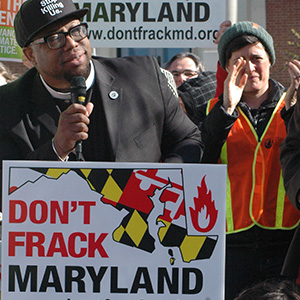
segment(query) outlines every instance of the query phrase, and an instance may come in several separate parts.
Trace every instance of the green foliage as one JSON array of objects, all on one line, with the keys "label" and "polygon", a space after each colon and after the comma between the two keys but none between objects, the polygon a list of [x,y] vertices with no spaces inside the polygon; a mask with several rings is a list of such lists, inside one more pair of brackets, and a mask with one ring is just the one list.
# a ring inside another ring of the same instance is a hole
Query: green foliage
[{"label": "green foliage", "polygon": [[295,40],[293,41],[289,41],[287,42],[289,46],[290,46],[294,49],[293,50],[289,50],[284,52],[286,57],[287,57],[288,61],[295,59],[300,60],[300,55],[297,53],[300,53],[300,35],[296,30],[292,28],[291,31],[293,33]]}]

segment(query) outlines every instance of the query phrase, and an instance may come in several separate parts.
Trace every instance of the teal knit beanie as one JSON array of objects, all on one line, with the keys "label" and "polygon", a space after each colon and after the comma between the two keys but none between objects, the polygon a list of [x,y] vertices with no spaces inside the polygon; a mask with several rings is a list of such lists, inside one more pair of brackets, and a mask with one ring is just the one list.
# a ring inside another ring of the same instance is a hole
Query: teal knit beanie
[{"label": "teal knit beanie", "polygon": [[251,35],[257,37],[264,47],[269,56],[271,63],[271,67],[275,62],[275,53],[272,36],[267,32],[264,28],[257,24],[249,21],[243,21],[236,23],[229,27],[224,33],[221,37],[220,41],[218,45],[219,62],[222,68],[225,69],[225,53],[228,46],[231,41],[235,38],[242,35]]}]

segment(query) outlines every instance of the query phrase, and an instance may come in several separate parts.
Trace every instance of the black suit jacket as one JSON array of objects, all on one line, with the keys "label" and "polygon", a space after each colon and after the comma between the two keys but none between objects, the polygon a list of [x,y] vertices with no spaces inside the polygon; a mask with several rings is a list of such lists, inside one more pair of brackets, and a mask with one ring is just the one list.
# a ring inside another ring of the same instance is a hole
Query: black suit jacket
[{"label": "black suit jacket", "polygon": [[[100,89],[110,140],[115,161],[134,162],[199,162],[202,152],[202,146],[199,130],[185,115],[180,107],[176,98],[169,87],[168,82],[155,59],[151,57],[140,57],[136,56],[127,58],[93,58],[95,69],[95,83]],[[51,141],[56,131],[60,114],[53,99],[43,85],[37,72],[34,67],[16,81],[0,88],[0,160],[15,160],[58,160],[51,146]],[[112,91],[117,92],[119,96],[115,100],[109,96]],[[98,99],[92,99],[92,102],[101,101]]]}]

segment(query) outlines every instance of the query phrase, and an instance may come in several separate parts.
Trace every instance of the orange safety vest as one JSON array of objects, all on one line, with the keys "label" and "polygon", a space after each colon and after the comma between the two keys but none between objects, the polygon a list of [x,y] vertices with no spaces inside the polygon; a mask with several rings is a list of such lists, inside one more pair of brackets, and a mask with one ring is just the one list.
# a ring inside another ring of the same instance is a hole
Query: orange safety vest
[{"label": "orange safety vest", "polygon": [[[284,94],[278,103],[260,139],[258,137],[251,123],[242,110],[238,106],[239,116],[230,131],[221,151],[220,163],[227,164],[227,186],[226,217],[227,233],[232,233],[246,230],[255,225],[269,229],[291,229],[297,226],[300,218],[300,212],[291,204],[286,195],[283,184],[282,173],[279,161],[279,157],[280,153],[279,146],[286,136],[286,130],[284,122],[279,114],[284,105]],[[207,115],[219,99],[214,98],[209,101],[207,107]]]}]

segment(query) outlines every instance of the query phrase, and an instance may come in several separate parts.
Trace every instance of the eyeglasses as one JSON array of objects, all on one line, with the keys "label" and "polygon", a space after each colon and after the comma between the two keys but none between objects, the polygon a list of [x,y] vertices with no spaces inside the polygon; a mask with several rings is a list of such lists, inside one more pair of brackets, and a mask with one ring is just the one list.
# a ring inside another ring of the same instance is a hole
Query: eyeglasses
[{"label": "eyeglasses", "polygon": [[172,73],[174,77],[178,77],[182,74],[184,74],[184,76],[188,77],[192,77],[197,75],[200,74],[196,71],[189,70],[185,70],[181,72],[179,71],[174,71],[170,72]]},{"label": "eyeglasses", "polygon": [[36,44],[47,43],[47,44],[50,49],[57,49],[62,48],[65,44],[66,40],[66,36],[70,35],[70,36],[74,41],[78,42],[87,37],[88,33],[87,28],[88,30],[88,26],[87,23],[82,23],[73,27],[67,32],[57,32],[46,36],[35,40],[30,43],[29,45]]}]

